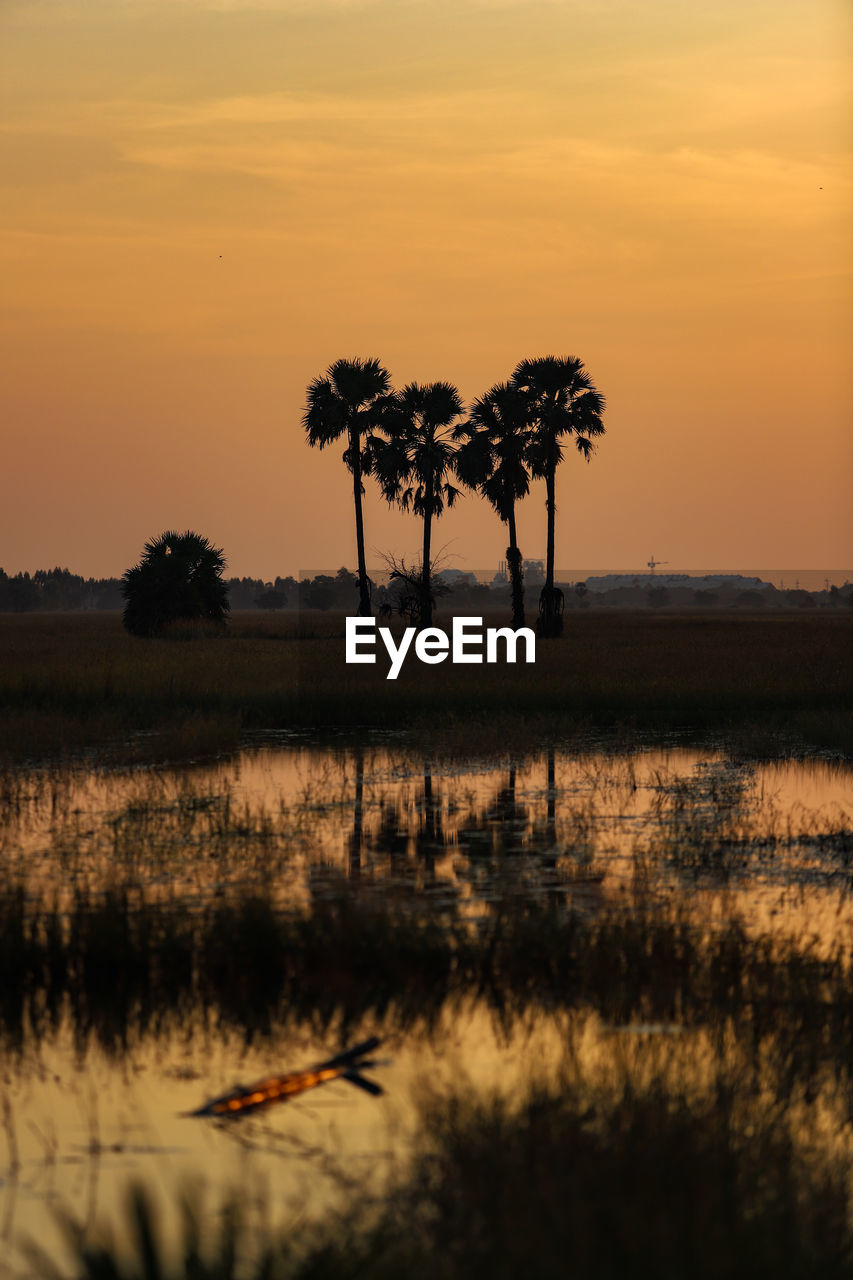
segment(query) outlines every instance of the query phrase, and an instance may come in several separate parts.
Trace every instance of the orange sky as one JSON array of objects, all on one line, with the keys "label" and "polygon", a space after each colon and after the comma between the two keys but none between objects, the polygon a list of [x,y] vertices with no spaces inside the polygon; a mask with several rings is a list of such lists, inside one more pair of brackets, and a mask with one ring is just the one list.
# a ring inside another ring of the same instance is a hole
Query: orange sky
[{"label": "orange sky", "polygon": [[[309,451],[300,424],[305,385],[339,356],[379,356],[396,381],[451,379],[469,400],[508,375],[520,358],[547,353],[580,355],[607,399],[606,436],[589,467],[572,455],[558,477],[557,566],[633,567],[655,554],[673,567],[841,567],[853,565],[853,327],[850,88],[851,12],[845,0],[125,0],[4,0],[0,9],[0,173],[3,469],[0,475],[0,564],[7,572],[60,565],[88,574],[117,574],[138,558],[144,539],[169,527],[193,527],[226,548],[231,573],[264,575],[354,563],[351,492],[338,450]],[[494,567],[505,551],[505,533],[486,505],[470,497],[439,524],[434,540],[458,567]],[[369,482],[366,509],[368,560],[417,548],[419,522],[389,511]],[[544,554],[544,495],[536,491],[519,512],[519,538],[526,556]]]}]

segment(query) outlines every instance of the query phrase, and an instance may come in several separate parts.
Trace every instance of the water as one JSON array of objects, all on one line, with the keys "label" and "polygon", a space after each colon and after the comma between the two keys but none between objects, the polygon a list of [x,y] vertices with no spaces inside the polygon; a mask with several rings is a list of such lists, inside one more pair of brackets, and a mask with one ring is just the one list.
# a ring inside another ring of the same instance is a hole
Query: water
[{"label": "water", "polygon": [[812,923],[822,920],[816,901],[846,868],[853,803],[850,768],[830,761],[734,762],[721,752],[677,747],[620,754],[554,752],[520,762],[432,761],[386,746],[356,751],[302,747],[247,750],[231,761],[177,771],[34,773],[21,780],[0,830],[0,852],[6,868],[25,876],[30,890],[68,891],[82,881],[106,882],[128,869],[151,889],[203,899],[254,878],[294,910],[323,888],[346,882],[383,893],[393,888],[474,915],[509,881],[520,895],[572,894],[585,901],[621,901],[638,886],[638,866],[644,870],[644,892],[711,897],[725,887],[734,908],[753,924],[799,927],[796,902],[808,889]]},{"label": "water", "polygon": [[[69,910],[75,894],[131,879],[149,898],[181,901],[189,912],[254,887],[295,915],[326,895],[397,902],[416,916],[476,929],[510,896],[585,919],[679,909],[714,931],[736,916],[747,934],[808,940],[818,955],[850,936],[853,811],[850,767],[828,762],[737,763],[720,751],[668,747],[623,753],[553,751],[520,761],[426,760],[387,742],[369,748],[261,747],[215,764],[176,770],[34,772],[5,779],[0,850],[6,883],[24,878],[32,909],[49,899]],[[9,1276],[27,1273],[22,1242],[34,1238],[61,1260],[64,1248],[54,1215],[59,1205],[86,1223],[118,1214],[128,1181],[138,1178],[162,1188],[164,1203],[200,1180],[218,1193],[232,1186],[274,1203],[276,1218],[322,1211],[345,1186],[377,1174],[405,1156],[420,1087],[467,1079],[506,1087],[570,1049],[593,1073],[650,1053],[674,1072],[701,1074],[712,1050],[702,1027],[607,1022],[592,1010],[500,1010],[472,992],[469,998],[403,1020],[396,1011],[346,1025],[346,1039],[381,1034],[380,1065],[371,1073],[387,1090],[379,1101],[339,1080],[235,1126],[183,1116],[234,1083],[309,1065],[340,1049],[341,1026],[286,1009],[261,1031],[249,1024],[242,1034],[206,1011],[187,1009],[108,1047],[66,1012],[50,1032],[27,1034],[4,1054],[0,1148],[0,1232]]]}]

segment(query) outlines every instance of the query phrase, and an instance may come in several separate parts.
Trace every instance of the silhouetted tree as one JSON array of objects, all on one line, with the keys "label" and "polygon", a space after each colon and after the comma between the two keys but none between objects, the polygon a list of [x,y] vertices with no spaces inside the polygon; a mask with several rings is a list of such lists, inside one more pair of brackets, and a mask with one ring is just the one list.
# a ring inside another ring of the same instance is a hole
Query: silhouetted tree
[{"label": "silhouetted tree", "polygon": [[38,609],[40,602],[40,594],[38,585],[28,572],[22,572],[7,580],[7,593],[11,609],[16,612],[26,612]]},{"label": "silhouetted tree", "polygon": [[[398,560],[393,556],[385,556],[389,571],[389,586],[386,593],[388,613],[396,612],[398,616],[407,618],[412,625],[418,624],[421,618],[423,601],[423,571],[417,561],[408,566],[404,558]],[[450,594],[451,588],[441,575],[433,572],[429,578],[430,608],[434,610],[437,598]],[[440,562],[434,559],[432,569]]]},{"label": "silhouetted tree", "polygon": [[121,580],[121,588],[125,603],[122,623],[134,635],[149,636],[157,634],[175,621],[203,621],[219,627],[225,623],[229,607],[227,586],[222,576],[226,562],[222,550],[216,548],[205,538],[191,531],[181,534],[169,531],[145,544],[144,552],[139,564],[126,571]]},{"label": "silhouetted tree", "polygon": [[497,384],[473,404],[468,421],[457,427],[454,434],[461,442],[455,460],[456,470],[463,482],[486,498],[508,528],[507,562],[510,576],[513,626],[518,627],[525,625],[522,557],[517,543],[515,503],[527,495],[530,483],[529,453],[531,442],[530,396],[513,384]]},{"label": "silhouetted tree", "polygon": [[362,501],[364,489],[362,476],[370,470],[370,454],[366,443],[380,423],[387,404],[390,390],[390,376],[376,359],[341,360],[332,364],[324,377],[313,380],[307,390],[307,406],[303,416],[303,423],[310,444],[323,448],[342,437],[347,439],[343,459],[352,474],[356,525],[359,596],[359,616],[371,615],[370,586],[366,571]]},{"label": "silhouetted tree", "polygon": [[283,591],[274,589],[268,589],[259,595],[256,599],[256,604],[260,608],[272,611],[283,609],[287,601],[286,595]]},{"label": "silhouetted tree", "polygon": [[451,507],[460,493],[447,479],[453,473],[455,450],[452,425],[464,410],[457,389],[446,381],[428,384],[410,384],[394,396],[393,409],[386,415],[383,425],[388,437],[384,440],[376,439],[372,451],[372,468],[389,503],[397,502],[405,510],[411,509],[423,519],[423,546],[421,568],[420,626],[430,626],[432,618],[431,563],[431,543],[432,521],[441,515],[445,506]]},{"label": "silhouetted tree", "polygon": [[336,594],[335,585],[335,579],[329,575],[319,574],[312,579],[307,580],[300,584],[299,600],[301,607],[326,611],[334,607]]},{"label": "silhouetted tree", "polygon": [[762,592],[752,589],[746,589],[739,592],[735,597],[732,603],[734,607],[739,608],[752,609],[765,607],[766,599]]},{"label": "silhouetted tree", "polygon": [[532,473],[546,480],[547,537],[546,578],[540,599],[539,633],[545,636],[559,635],[562,630],[562,594],[554,585],[555,521],[555,485],[556,469],[563,456],[562,436],[573,435],[577,449],[587,460],[594,450],[594,438],[604,433],[602,419],[605,403],[604,398],[596,389],[581,360],[575,357],[548,357],[522,361],[513,374],[512,383],[530,396],[534,431],[530,452]]},{"label": "silhouetted tree", "polygon": [[244,609],[254,609],[259,606],[258,599],[266,590],[270,589],[270,585],[262,579],[245,576],[241,578],[232,577],[226,580],[228,591],[230,607],[232,611]]}]

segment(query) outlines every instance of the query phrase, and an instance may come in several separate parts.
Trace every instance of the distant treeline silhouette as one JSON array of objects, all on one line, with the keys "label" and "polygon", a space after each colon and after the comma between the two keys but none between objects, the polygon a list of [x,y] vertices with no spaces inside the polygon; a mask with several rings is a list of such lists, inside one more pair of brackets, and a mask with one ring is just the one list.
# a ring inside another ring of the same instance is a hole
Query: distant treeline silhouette
[{"label": "distant treeline silhouette", "polygon": [[[700,579],[677,586],[646,583],[639,579],[636,585],[587,592],[584,583],[556,582],[564,594],[564,610],[614,608],[808,609],[818,606],[853,606],[853,584],[812,592],[802,589],[742,588],[735,582],[710,589],[702,586]],[[249,576],[225,579],[231,611],[284,610],[291,612],[306,610],[350,612],[358,593],[358,573],[342,567],[335,573],[320,573],[298,580],[293,576],[277,576],[272,581]],[[0,612],[99,610],[120,610],[123,606],[120,578],[87,579],[64,568],[9,576],[0,568]],[[444,602],[450,611],[475,614],[505,608],[508,583],[498,575],[491,583],[474,582],[471,575],[444,578]],[[405,588],[394,580],[371,585],[372,607],[381,615],[410,616]],[[526,573],[528,583],[542,583],[537,562]]]},{"label": "distant treeline silhouette", "polygon": [[[49,570],[38,569],[33,573],[21,572],[11,577],[0,567],[0,612],[19,612],[85,610],[121,610],[124,604],[120,577],[86,578],[59,567]],[[232,609],[247,610],[268,607],[298,607],[299,586],[295,577],[278,577],[272,582],[250,577],[225,579]],[[263,597],[274,596],[274,604]],[[356,580],[354,575],[350,575],[351,582]]]},{"label": "distant treeline silhouette", "polygon": [[[769,583],[761,588],[744,588],[735,576],[732,581],[709,588],[698,578],[679,585],[667,585],[639,580],[634,584],[606,590],[589,590],[584,582],[556,581],[563,597],[562,608],[566,611],[597,609],[698,609],[743,610],[808,609],[838,605],[853,606],[853,584],[812,592],[801,589],[778,589]],[[443,597],[443,605],[449,612],[475,615],[505,608],[508,580],[498,573],[490,583],[476,581],[471,574],[446,575],[440,572],[433,579],[432,590]],[[335,575],[320,574],[297,583],[297,594],[289,607],[349,612],[358,575],[342,568]],[[417,602],[413,604],[407,585],[391,577],[390,582],[371,585],[372,608],[381,616],[400,615],[417,622]],[[533,564],[527,581],[541,584],[542,578]]]},{"label": "distant treeline silhouette", "polygon": [[123,606],[119,578],[84,578],[63,567],[49,570],[38,569],[33,574],[21,572],[13,576],[8,575],[0,567],[0,612],[18,612],[92,609],[116,610]]}]

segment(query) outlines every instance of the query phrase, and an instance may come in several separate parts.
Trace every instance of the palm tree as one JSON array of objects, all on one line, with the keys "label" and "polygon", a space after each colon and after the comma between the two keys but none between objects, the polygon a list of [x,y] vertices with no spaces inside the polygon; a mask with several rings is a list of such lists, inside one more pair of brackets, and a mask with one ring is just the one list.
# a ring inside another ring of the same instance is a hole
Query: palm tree
[{"label": "palm tree", "polygon": [[197,533],[168,531],[146,543],[139,564],[127,570],[121,580],[121,590],[125,601],[123,624],[128,631],[139,636],[157,635],[174,623],[195,622],[210,624],[218,630],[223,628],[229,611],[228,588],[222,576],[226,563],[223,552]]},{"label": "palm tree", "polygon": [[441,515],[445,506],[451,507],[460,493],[447,479],[453,471],[455,447],[451,425],[464,411],[457,389],[446,381],[427,384],[410,383],[395,395],[393,408],[386,416],[384,422],[387,440],[374,439],[371,465],[389,503],[397,502],[405,510],[411,509],[423,519],[423,541],[421,575],[420,626],[430,626],[432,619],[431,568],[431,543],[432,521]]},{"label": "palm tree", "polygon": [[602,418],[605,405],[604,397],[596,389],[581,360],[576,357],[548,357],[521,361],[512,377],[513,384],[530,396],[534,431],[530,452],[532,474],[546,480],[547,538],[546,581],[540,597],[539,633],[544,636],[556,636],[562,633],[561,593],[554,586],[555,518],[555,485],[556,469],[563,456],[562,436],[573,435],[577,449],[588,460],[594,449],[594,438],[604,433]]},{"label": "palm tree", "polygon": [[526,393],[512,383],[496,384],[473,404],[468,421],[456,428],[455,437],[463,441],[457,452],[455,464],[457,473],[464,482],[488,500],[508,529],[507,560],[511,583],[513,627],[524,626],[524,596],[521,554],[517,543],[515,503],[528,494],[531,475],[528,455],[531,444],[531,400]]},{"label": "palm tree", "polygon": [[352,474],[355,511],[359,594],[359,616],[371,615],[370,586],[366,570],[362,506],[363,476],[370,471],[370,455],[366,440],[379,424],[389,401],[390,375],[376,359],[341,359],[332,364],[324,377],[313,380],[307,390],[307,406],[303,416],[303,424],[310,445],[323,448],[342,437],[347,440],[343,460]]}]

